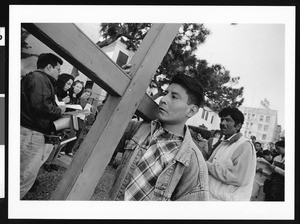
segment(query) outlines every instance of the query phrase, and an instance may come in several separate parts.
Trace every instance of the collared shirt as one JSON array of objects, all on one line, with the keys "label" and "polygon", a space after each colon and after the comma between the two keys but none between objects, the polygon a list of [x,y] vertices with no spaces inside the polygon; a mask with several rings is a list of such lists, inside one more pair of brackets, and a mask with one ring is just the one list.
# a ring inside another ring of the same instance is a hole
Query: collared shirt
[{"label": "collared shirt", "polygon": [[151,122],[151,131],[150,135],[147,140],[149,145],[137,165],[131,176],[130,181],[125,190],[125,200],[151,200],[151,195],[153,191],[158,177],[164,169],[172,160],[175,156],[183,141],[183,137],[174,134],[165,129],[161,126],[160,122],[156,120]]}]

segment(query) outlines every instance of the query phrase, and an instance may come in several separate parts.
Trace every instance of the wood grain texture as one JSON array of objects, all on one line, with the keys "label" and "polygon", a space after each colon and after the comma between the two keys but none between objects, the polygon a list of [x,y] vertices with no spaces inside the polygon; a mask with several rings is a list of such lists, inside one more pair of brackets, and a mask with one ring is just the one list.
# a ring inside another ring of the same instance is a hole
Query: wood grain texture
[{"label": "wood grain texture", "polygon": [[179,31],[180,24],[154,24],[131,61],[132,66],[130,74],[132,79],[122,97],[114,96],[110,96],[103,107],[90,131],[82,143],[63,179],[51,197],[52,200],[87,200],[92,196],[93,192],[107,165],[112,155],[114,150],[118,143],[133,114],[136,110],[144,97],[146,89],[150,83],[151,79],[173,40],[175,35]]}]

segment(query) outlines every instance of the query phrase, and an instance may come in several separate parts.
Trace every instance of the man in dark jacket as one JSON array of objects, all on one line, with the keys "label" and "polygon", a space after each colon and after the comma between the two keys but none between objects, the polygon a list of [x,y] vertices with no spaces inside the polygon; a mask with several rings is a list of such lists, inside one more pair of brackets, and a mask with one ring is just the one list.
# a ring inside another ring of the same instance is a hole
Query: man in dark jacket
[{"label": "man in dark jacket", "polygon": [[55,131],[54,121],[58,119],[65,111],[65,106],[58,106],[55,102],[55,94],[53,85],[57,78],[60,72],[60,66],[63,62],[62,59],[51,53],[40,54],[37,61],[37,70],[29,73],[21,81],[21,140],[20,145],[21,149],[20,154],[20,198],[22,199],[32,186],[37,176],[38,171],[42,164],[42,156],[44,155],[45,145],[45,140],[44,135],[53,131]]}]

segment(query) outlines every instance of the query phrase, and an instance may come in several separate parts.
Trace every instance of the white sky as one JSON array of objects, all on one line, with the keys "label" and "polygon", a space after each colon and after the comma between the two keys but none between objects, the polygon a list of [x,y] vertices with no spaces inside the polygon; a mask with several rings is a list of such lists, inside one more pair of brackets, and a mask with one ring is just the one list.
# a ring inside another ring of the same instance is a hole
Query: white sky
[{"label": "white sky", "polygon": [[212,33],[206,38],[206,42],[198,47],[197,56],[201,59],[207,60],[209,64],[214,64],[218,63],[223,65],[229,71],[232,77],[239,76],[240,81],[237,87],[244,86],[244,102],[241,106],[256,107],[262,107],[259,102],[265,98],[270,101],[270,108],[278,111],[278,123],[284,127],[285,105],[285,30],[284,24],[238,24],[234,26],[229,24],[204,24]]}]

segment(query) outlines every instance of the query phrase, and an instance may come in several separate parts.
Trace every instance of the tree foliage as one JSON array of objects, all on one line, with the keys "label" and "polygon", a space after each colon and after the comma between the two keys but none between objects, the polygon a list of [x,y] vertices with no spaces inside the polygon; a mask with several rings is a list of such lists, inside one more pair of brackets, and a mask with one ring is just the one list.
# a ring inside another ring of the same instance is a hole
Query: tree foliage
[{"label": "tree foliage", "polygon": [[[155,99],[161,95],[164,85],[169,83],[171,77],[179,73],[193,76],[200,80],[203,85],[205,92],[205,105],[209,107],[214,111],[218,111],[222,108],[228,106],[238,107],[243,103],[244,99],[242,98],[244,89],[243,87],[239,88],[235,88],[231,87],[239,80],[239,77],[232,78],[229,71],[225,69],[225,67],[219,64],[209,66],[206,61],[196,58],[195,51],[199,45],[205,42],[206,38],[211,32],[205,28],[203,24],[189,23],[191,24],[183,24],[180,29],[163,60],[156,72],[149,87],[158,91],[153,97]],[[113,42],[119,38],[126,45],[128,50],[136,51],[147,32],[151,27],[151,23],[144,23],[140,24],[134,23],[104,23],[106,24],[101,24],[100,33],[103,39],[103,41],[96,43],[101,47],[105,46]]]},{"label": "tree foliage", "polygon": [[26,52],[26,50],[31,48],[31,47],[26,41],[28,37],[31,34],[28,31],[22,28],[21,29],[21,59],[23,59],[33,56],[39,56],[36,54],[31,54]]}]

